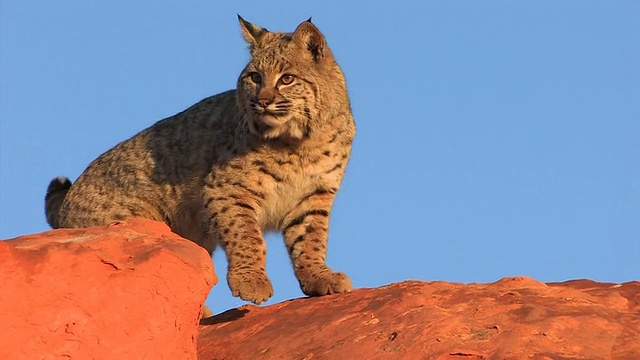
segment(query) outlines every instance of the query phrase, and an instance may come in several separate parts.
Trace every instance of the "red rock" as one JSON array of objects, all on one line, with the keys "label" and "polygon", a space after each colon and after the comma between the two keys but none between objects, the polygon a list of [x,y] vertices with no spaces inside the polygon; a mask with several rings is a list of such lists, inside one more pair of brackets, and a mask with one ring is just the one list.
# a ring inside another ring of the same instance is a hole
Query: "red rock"
[{"label": "red rock", "polygon": [[208,253],[196,245],[175,235],[162,223],[140,219],[107,226],[85,229],[57,230],[0,242],[0,359],[101,359],[196,359],[196,348],[200,359],[541,359],[640,359],[640,281],[617,285],[583,280],[546,284],[524,277],[506,278],[491,284],[461,284],[409,281],[373,289],[357,289],[350,293],[293,300],[265,307],[244,306],[207,319],[202,327],[197,325],[203,302],[216,279]]},{"label": "red rock", "polygon": [[350,293],[289,301],[265,307],[244,306],[210,318],[201,326],[198,342],[198,354],[201,359],[490,359],[640,359],[640,281],[617,285],[583,280],[546,284],[524,277],[504,278],[492,284],[461,284],[409,281],[373,289],[357,289]]},{"label": "red rock", "polygon": [[204,249],[174,234],[162,223],[141,219],[127,221],[107,226],[82,229],[60,229],[0,242],[0,359],[195,359],[198,323],[203,303],[211,287],[216,281],[210,257]]}]

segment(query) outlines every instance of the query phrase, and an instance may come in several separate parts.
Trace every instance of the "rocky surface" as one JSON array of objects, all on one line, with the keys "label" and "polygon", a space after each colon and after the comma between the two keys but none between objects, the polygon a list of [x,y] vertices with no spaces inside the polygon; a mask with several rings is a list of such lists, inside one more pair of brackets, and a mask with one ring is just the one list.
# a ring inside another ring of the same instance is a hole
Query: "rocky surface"
[{"label": "rocky surface", "polygon": [[298,299],[265,307],[244,306],[207,319],[201,327],[198,342],[199,359],[507,359],[640,359],[640,282],[631,282],[619,285],[582,280],[547,284],[524,277],[514,277],[487,284],[464,284],[409,281],[371,289],[357,289],[350,293],[314,298]]},{"label": "rocky surface", "polygon": [[322,297],[297,299],[265,307],[245,306],[208,318],[198,327],[202,304],[216,280],[209,256],[205,250],[174,234],[162,223],[140,218],[104,227],[51,231],[0,242],[0,359],[218,359],[630,359],[640,359],[640,282],[611,284],[582,280],[546,284],[524,277],[506,278],[491,284],[466,284],[408,281],[371,289],[357,289],[350,293]]},{"label": "rocky surface", "polygon": [[210,258],[206,251],[193,243],[175,235],[162,223],[141,219],[133,220],[104,227],[56,230],[0,242],[0,359],[195,359],[198,324],[203,301],[216,280]]}]

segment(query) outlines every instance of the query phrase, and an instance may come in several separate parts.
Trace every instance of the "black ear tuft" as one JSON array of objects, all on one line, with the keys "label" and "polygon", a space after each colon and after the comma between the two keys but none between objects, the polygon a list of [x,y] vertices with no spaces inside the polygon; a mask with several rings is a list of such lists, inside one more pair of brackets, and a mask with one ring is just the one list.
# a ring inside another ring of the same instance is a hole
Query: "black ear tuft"
[{"label": "black ear tuft", "polygon": [[311,23],[311,18],[298,26],[294,32],[292,39],[308,51],[315,61],[318,62],[322,60],[325,56],[326,42],[324,37],[320,32],[315,25]]},{"label": "black ear tuft", "polygon": [[268,32],[268,30],[259,26],[253,24],[245,20],[238,14],[238,18],[243,36],[248,44],[250,48],[252,48],[259,44],[261,38],[264,34]]}]

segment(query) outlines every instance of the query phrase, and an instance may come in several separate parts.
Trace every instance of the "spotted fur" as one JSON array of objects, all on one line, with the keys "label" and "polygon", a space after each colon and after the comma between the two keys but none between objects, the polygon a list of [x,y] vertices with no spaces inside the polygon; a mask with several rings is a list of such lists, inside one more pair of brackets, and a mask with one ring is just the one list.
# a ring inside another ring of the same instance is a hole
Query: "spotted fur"
[{"label": "spotted fur", "polygon": [[56,178],[50,184],[46,198],[46,218],[52,227],[87,227],[139,216],[166,222],[173,231],[199,244],[211,252],[220,244],[228,259],[227,281],[234,295],[258,304],[272,296],[273,289],[265,271],[266,249],[263,233],[270,230],[281,231],[302,291],[309,296],[350,291],[352,283],[344,273],[332,271],[326,264],[327,240],[331,207],[342,180],[349,157],[355,130],[344,77],[321,33],[309,20],[301,23],[293,33],[270,32],[239,17],[242,33],[250,49],[251,59],[238,78],[237,89],[205,99],[185,111],[161,121],[111,149],[93,161],[73,185],[65,178]]}]

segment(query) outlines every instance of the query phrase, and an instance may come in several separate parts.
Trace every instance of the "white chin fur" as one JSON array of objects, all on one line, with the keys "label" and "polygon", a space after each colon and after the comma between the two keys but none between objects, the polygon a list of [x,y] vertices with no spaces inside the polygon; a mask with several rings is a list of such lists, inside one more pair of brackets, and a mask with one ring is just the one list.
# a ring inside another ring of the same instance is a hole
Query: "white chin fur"
[{"label": "white chin fur", "polygon": [[270,125],[274,122],[263,121],[260,119],[254,119],[255,123],[250,126],[251,131],[266,139],[285,138],[298,140],[304,138],[304,133],[301,127],[291,120],[283,123],[280,122]]},{"label": "white chin fur", "polygon": [[268,116],[270,115],[261,115],[263,116],[258,116],[258,120],[257,118],[256,121],[262,122],[270,127],[279,127],[283,125],[287,122],[287,118]]}]

